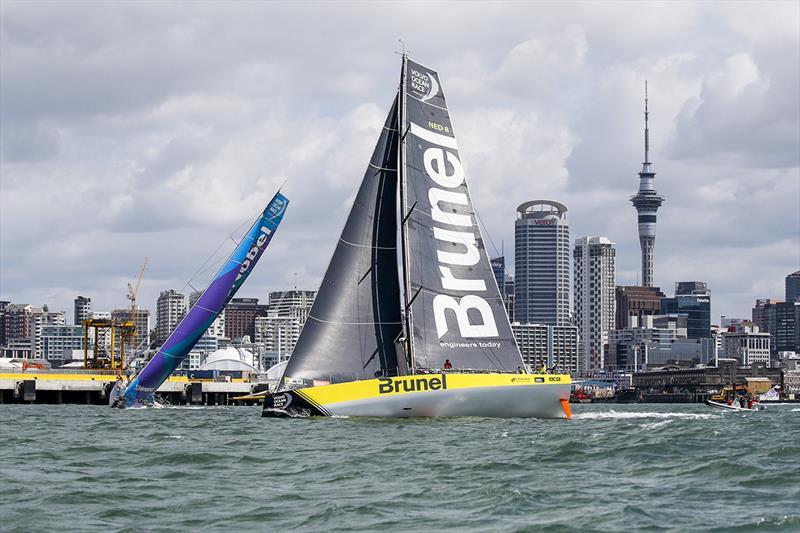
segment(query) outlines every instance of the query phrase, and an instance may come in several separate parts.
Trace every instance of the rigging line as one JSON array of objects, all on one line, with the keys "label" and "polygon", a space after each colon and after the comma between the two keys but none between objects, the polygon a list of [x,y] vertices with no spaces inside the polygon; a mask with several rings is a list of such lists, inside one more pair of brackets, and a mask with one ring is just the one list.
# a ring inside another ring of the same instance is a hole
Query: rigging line
[{"label": "rigging line", "polygon": [[368,165],[379,170],[392,172],[396,172],[397,170],[396,168],[382,167],[375,165],[374,164],[370,162]]},{"label": "rigging line", "polygon": [[338,325],[398,325],[403,323],[401,322],[345,322],[324,320],[310,315],[307,317],[316,321],[322,323]]},{"label": "rigging line", "polygon": [[492,239],[490,234],[486,225],[478,214],[476,210],[475,211],[473,205],[473,211],[479,223],[483,228],[484,232],[488,238],[495,252],[495,257],[499,257],[498,250],[493,240]]},{"label": "rigging line", "polygon": [[354,243],[347,241],[340,237],[338,240],[348,245],[356,247],[375,249],[390,250],[395,250],[397,247],[377,246],[360,244]]},{"label": "rigging line", "polygon": [[[231,233],[235,232],[239,232],[241,228],[247,224],[255,221],[264,210],[260,209],[257,215],[249,217],[230,233],[220,243],[217,247],[206,259],[192,276],[188,280],[184,286],[184,288],[194,280],[201,272],[205,272],[207,269],[206,267],[209,262],[213,260],[216,255],[225,244],[227,241],[227,237],[231,237]],[[214,263],[219,262],[216,259]]]}]

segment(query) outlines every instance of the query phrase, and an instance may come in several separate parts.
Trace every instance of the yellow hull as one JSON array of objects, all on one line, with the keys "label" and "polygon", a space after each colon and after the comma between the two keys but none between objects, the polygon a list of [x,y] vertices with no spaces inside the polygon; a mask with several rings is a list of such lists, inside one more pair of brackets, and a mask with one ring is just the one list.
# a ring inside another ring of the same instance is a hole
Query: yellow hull
[{"label": "yellow hull", "polygon": [[450,416],[569,418],[568,402],[571,382],[569,375],[537,374],[468,374],[444,373],[373,379],[295,389],[266,396],[264,404],[263,416],[360,416],[385,417]]}]

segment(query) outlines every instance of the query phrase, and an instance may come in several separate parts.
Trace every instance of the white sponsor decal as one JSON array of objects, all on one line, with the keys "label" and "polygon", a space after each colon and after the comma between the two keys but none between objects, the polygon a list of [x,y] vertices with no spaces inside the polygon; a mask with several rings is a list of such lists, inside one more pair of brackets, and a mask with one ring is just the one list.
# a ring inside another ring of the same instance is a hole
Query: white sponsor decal
[{"label": "white sponsor decal", "polygon": [[412,68],[410,75],[410,86],[412,90],[420,96],[420,100],[424,102],[429,100],[434,97],[439,93],[439,85],[434,75],[428,72],[421,72]]},{"label": "white sponsor decal", "polygon": [[263,247],[266,242],[269,235],[271,234],[271,230],[265,226],[260,226],[260,234],[251,248],[248,252],[240,267],[239,272],[235,281],[239,281],[245,274],[250,267],[252,262],[258,257],[261,247]]},{"label": "white sponsor decal", "polygon": [[[432,221],[464,229],[456,230],[433,227],[433,234],[436,241],[450,245],[445,249],[436,250],[443,289],[467,292],[483,292],[487,290],[485,282],[481,279],[464,279],[455,277],[449,265],[474,266],[481,261],[472,216],[449,213],[441,207],[442,203],[468,206],[468,198],[463,192],[450,190],[461,186],[464,181],[464,171],[458,156],[452,151],[457,149],[455,138],[433,132],[410,122],[410,133],[434,145],[423,152],[423,161],[425,172],[438,187],[431,187],[428,192]],[[448,331],[447,317],[449,312],[455,316],[462,337],[498,337],[498,330],[491,306],[484,298],[474,294],[468,294],[460,298],[439,294],[433,298],[433,311],[438,337],[442,338]],[[470,321],[469,310],[476,311],[480,316],[481,323],[475,324]],[[490,347],[483,345],[492,343],[464,343],[466,347]],[[456,343],[442,343],[443,346],[454,347]],[[453,172],[448,174],[448,163]]]}]

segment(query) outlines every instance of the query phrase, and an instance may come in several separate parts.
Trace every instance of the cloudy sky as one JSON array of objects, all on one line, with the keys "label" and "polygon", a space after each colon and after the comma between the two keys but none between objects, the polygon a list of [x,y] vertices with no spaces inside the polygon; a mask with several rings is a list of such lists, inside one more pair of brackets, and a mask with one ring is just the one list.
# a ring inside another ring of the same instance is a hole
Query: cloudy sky
[{"label": "cloudy sky", "polygon": [[[649,79],[652,151],[658,192],[667,198],[659,213],[655,280],[670,295],[677,280],[708,281],[715,315],[748,316],[755,297],[782,297],[784,275],[800,268],[800,6],[797,2],[723,3],[379,3],[135,2],[127,3],[13,2],[0,2],[0,298],[69,311],[76,294],[91,296],[96,311],[126,306],[126,287],[146,255],[150,259],[140,292],[140,304],[153,310],[159,290],[181,288],[222,242],[258,212],[283,182],[291,207],[268,253],[239,295],[265,298],[269,289],[317,288],[396,89],[400,65],[398,37],[402,37],[414,59],[439,71],[447,95],[475,205],[494,244],[512,258],[515,206],[530,199],[552,198],[568,205],[572,236],[605,235],[617,243],[617,284],[636,284],[640,261],[636,214],[628,199],[636,192],[643,153],[643,87]],[[193,285],[204,286],[209,272],[199,275]]]}]

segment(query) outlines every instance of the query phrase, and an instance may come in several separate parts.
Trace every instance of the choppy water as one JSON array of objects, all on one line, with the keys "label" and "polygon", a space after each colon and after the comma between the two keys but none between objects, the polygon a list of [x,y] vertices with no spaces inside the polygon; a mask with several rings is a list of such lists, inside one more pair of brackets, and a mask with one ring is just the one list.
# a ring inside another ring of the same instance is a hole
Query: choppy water
[{"label": "choppy water", "polygon": [[397,420],[353,419],[262,420],[258,408],[222,407],[118,411],[100,406],[0,406],[0,530],[15,531],[334,530],[638,530],[642,529],[800,531],[800,406],[773,407],[761,413],[718,412],[702,405],[574,405],[574,420],[419,419]]}]

